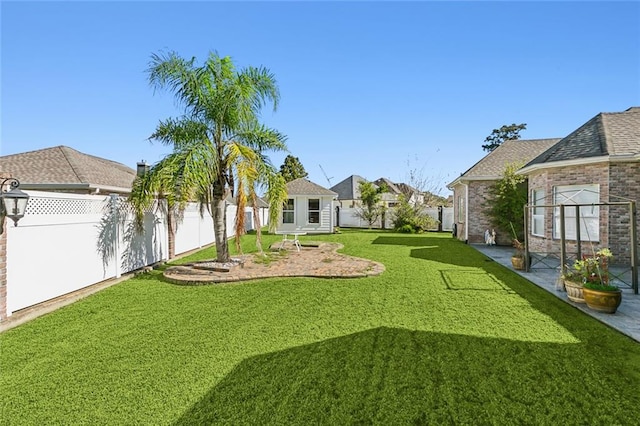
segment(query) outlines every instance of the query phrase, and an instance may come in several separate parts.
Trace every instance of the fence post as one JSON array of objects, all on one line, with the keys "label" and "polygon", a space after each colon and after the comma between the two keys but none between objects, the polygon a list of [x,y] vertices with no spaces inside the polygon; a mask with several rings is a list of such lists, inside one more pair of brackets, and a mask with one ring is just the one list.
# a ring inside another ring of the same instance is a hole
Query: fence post
[{"label": "fence post", "polygon": [[118,200],[118,194],[110,194],[110,202],[111,220],[115,229],[114,238],[113,242],[114,246],[115,278],[121,278],[120,249],[120,234]]},{"label": "fence post", "polygon": [[566,245],[565,220],[565,208],[564,204],[560,204],[560,236],[561,244],[560,248],[561,266],[561,272],[564,274],[566,271],[566,264],[567,260],[565,243]]}]

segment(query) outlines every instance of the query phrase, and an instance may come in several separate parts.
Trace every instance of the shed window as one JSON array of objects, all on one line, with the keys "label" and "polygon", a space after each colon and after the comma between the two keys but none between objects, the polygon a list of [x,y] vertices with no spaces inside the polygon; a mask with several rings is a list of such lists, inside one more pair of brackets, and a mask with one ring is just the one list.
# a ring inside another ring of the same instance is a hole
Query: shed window
[{"label": "shed window", "polygon": [[320,223],[320,199],[308,199],[308,223],[316,224]]},{"label": "shed window", "polygon": [[283,210],[283,223],[286,224],[293,224],[294,222],[295,213],[294,206],[294,199],[289,199],[284,203]]}]

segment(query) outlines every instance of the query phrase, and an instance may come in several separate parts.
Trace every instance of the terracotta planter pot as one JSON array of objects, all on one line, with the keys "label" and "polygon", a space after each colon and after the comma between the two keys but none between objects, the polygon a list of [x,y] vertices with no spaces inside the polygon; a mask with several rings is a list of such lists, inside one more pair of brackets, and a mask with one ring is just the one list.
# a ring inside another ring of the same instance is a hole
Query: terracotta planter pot
[{"label": "terracotta planter pot", "polygon": [[517,270],[522,270],[526,269],[524,267],[525,264],[524,259],[523,257],[512,256],[511,260],[513,268]]},{"label": "terracotta planter pot", "polygon": [[574,302],[579,303],[585,303],[583,292],[583,288],[582,283],[567,280],[563,280],[568,299]]},{"label": "terracotta planter pot", "polygon": [[590,289],[585,287],[583,290],[584,299],[588,307],[594,310],[605,313],[615,313],[620,304],[621,304],[622,294],[620,290],[614,291],[602,291]]}]

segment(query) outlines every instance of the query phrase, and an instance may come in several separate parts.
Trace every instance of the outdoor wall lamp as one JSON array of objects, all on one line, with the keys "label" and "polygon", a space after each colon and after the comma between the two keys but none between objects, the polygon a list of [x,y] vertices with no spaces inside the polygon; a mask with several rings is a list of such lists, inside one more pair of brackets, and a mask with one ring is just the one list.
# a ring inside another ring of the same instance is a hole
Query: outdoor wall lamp
[{"label": "outdoor wall lamp", "polygon": [[[4,229],[4,219],[7,217],[13,220],[16,227],[19,220],[24,217],[27,205],[30,196],[18,189],[20,182],[14,178],[9,178],[4,180],[0,186],[0,197],[1,201],[0,206],[0,233],[2,233]],[[7,183],[11,186],[9,191],[5,191],[4,188]]]}]

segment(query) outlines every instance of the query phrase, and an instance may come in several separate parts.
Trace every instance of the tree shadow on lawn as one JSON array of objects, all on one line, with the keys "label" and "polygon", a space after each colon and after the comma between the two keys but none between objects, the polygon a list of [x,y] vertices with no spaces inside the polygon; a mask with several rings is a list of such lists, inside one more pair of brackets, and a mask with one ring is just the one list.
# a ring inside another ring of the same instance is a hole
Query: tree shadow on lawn
[{"label": "tree shadow on lawn", "polygon": [[[624,393],[638,384],[638,364],[622,386],[615,366],[584,362],[593,356],[585,343],[570,344],[529,342],[382,327],[245,359],[176,421],[176,425],[213,424],[499,424],[513,422],[532,424],[632,424],[636,419],[634,398]],[[598,395],[606,395],[608,404],[589,404]]]},{"label": "tree shadow on lawn", "polygon": [[456,239],[432,237],[425,235],[415,235],[413,236],[380,236],[374,240],[373,244],[406,246],[413,247],[408,255],[412,258],[437,262],[452,267],[438,268],[442,286],[454,292],[458,290],[472,290],[479,294],[477,290],[498,291],[505,291],[526,300],[532,308],[551,318],[583,342],[591,342],[591,344],[602,345],[604,340],[608,342],[620,337],[629,341],[633,341],[619,332],[607,333],[612,329],[549,293],[508,268],[494,261],[472,247]]},{"label": "tree shadow on lawn", "polygon": [[467,266],[476,267],[481,266],[481,263],[491,261],[490,259],[460,241],[449,238],[437,238],[420,235],[411,237],[407,236],[382,236],[375,239],[372,244],[389,245],[395,245],[411,247],[422,247],[418,249],[412,249],[410,255],[412,258],[422,259],[460,266]]}]

